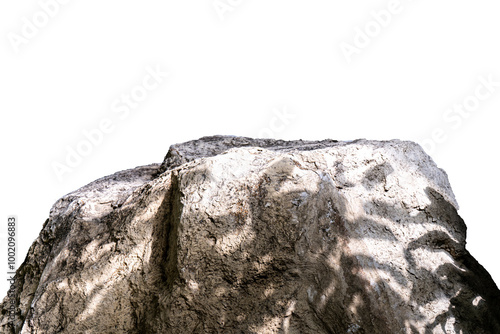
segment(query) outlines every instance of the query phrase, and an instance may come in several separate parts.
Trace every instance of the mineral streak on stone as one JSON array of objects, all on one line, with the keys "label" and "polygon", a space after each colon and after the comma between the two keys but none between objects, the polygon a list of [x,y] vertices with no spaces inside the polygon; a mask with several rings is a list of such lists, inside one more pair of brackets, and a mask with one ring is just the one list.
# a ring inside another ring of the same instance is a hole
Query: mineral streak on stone
[{"label": "mineral streak on stone", "polygon": [[172,146],[163,162],[120,172],[100,179],[63,197],[55,203],[45,224],[16,275],[15,320],[11,322],[8,315],[9,298],[3,300],[0,324],[1,333],[371,333],[377,334],[408,333],[500,333],[500,293],[490,276],[465,248],[466,226],[457,213],[458,206],[445,174],[416,143],[400,141],[282,141],[216,136]]}]

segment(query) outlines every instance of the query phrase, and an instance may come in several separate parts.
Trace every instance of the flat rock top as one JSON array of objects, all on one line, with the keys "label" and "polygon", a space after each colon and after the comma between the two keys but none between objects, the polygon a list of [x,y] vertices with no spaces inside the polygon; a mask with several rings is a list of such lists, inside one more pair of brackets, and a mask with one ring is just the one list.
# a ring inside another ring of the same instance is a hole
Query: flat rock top
[{"label": "flat rock top", "polygon": [[[451,189],[446,172],[438,167],[432,159],[416,142],[396,140],[382,141],[360,139],[349,141],[341,141],[329,139],[317,141],[295,140],[290,141],[270,139],[255,139],[246,137],[226,136],[209,136],[179,144],[175,144],[171,146],[158,171],[159,174],[197,159],[213,157],[232,149],[247,149],[255,147],[277,152],[297,152],[335,149],[340,155],[351,156],[357,155],[361,158],[364,154],[367,159],[371,159],[371,149],[380,151],[382,155],[385,154],[405,165],[408,170],[413,170],[428,178],[432,186],[448,201],[458,210],[459,206]],[[363,148],[370,148],[364,152]]]},{"label": "flat rock top", "polygon": [[318,141],[313,141],[295,140],[289,141],[270,139],[255,139],[246,137],[226,136],[209,136],[179,144],[175,144],[171,146],[162,164],[163,170],[174,168],[182,164],[198,158],[216,156],[232,148],[247,147],[259,147],[274,151],[286,151],[295,150],[306,151],[330,147],[339,145],[339,141],[330,139]]}]

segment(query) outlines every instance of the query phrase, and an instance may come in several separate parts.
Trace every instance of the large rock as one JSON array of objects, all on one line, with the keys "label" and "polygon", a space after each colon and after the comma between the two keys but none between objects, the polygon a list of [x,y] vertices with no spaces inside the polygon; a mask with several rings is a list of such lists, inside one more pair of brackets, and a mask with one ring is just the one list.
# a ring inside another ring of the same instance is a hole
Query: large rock
[{"label": "large rock", "polygon": [[8,315],[9,297],[2,302],[1,333],[376,333],[500,333],[500,293],[490,276],[465,249],[466,226],[457,213],[458,207],[445,173],[415,143],[398,141],[369,141],[339,142],[328,140],[319,142],[259,140],[236,137],[209,137],[171,147],[163,163],[123,171],[101,179],[65,196],[55,203],[41,232],[17,273],[14,323]]}]

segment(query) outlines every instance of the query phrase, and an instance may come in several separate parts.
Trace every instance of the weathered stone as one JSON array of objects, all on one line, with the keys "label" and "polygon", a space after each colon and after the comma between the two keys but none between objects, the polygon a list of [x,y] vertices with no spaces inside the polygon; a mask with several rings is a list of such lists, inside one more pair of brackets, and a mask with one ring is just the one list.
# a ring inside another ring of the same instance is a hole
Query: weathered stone
[{"label": "weathered stone", "polygon": [[500,333],[500,293],[490,276],[465,249],[466,226],[457,213],[458,207],[445,173],[415,143],[398,141],[308,142],[293,142],[217,136],[172,146],[163,163],[140,167],[105,177],[61,198],[52,208],[49,218],[16,275],[16,309],[14,325],[8,320],[8,297],[3,300],[0,326],[2,333],[381,333]]}]

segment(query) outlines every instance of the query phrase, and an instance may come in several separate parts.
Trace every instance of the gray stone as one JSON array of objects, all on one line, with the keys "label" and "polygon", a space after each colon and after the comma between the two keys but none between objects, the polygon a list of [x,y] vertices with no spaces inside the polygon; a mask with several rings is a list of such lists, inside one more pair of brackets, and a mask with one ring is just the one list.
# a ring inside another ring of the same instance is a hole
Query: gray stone
[{"label": "gray stone", "polygon": [[55,203],[45,224],[16,275],[16,310],[13,324],[8,313],[9,297],[1,305],[1,333],[381,333],[500,333],[500,293],[490,276],[465,248],[466,226],[457,213],[458,207],[446,175],[416,143],[401,141],[281,141],[215,136],[172,146],[163,162],[120,172],[100,179],[63,197]]}]

